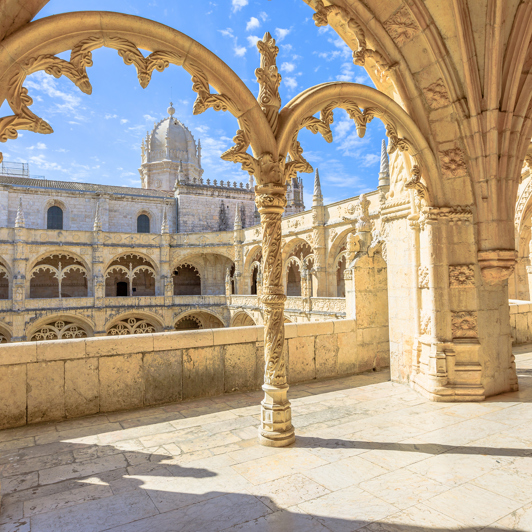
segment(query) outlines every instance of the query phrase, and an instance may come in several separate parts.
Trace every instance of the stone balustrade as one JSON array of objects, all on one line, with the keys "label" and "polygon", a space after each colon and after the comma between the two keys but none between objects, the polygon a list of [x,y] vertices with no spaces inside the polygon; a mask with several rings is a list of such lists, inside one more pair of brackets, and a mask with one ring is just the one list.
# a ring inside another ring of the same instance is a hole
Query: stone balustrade
[{"label": "stone balustrade", "polygon": [[532,343],[532,301],[510,300],[510,326],[514,345],[524,345],[522,344]]},{"label": "stone balustrade", "polygon": [[[138,408],[238,391],[259,389],[263,382],[264,363],[263,346],[263,327],[248,327],[162,333],[128,336],[118,336],[0,345],[0,429],[34,423],[79,417],[104,412]],[[285,325],[285,349],[289,384],[348,375],[388,366],[389,362],[387,351],[378,357],[373,350],[357,345],[357,325],[355,320],[335,320],[324,322],[289,324]]]}]

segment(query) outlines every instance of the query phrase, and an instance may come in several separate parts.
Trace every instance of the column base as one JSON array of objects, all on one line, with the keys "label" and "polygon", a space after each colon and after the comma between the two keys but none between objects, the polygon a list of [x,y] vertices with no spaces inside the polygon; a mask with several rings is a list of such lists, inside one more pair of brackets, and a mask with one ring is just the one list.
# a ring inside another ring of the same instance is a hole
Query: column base
[{"label": "column base", "polygon": [[295,432],[291,422],[291,408],[290,403],[287,398],[288,385],[283,385],[278,387],[265,384],[262,387],[265,393],[264,399],[261,403],[261,424],[258,431],[258,440],[261,445],[273,447],[284,447],[290,445],[295,442]]}]

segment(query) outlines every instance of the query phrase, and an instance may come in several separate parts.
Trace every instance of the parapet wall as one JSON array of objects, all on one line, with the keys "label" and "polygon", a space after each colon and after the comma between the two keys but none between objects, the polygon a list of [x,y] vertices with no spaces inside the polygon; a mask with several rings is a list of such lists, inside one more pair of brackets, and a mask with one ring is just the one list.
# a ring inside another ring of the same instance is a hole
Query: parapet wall
[{"label": "parapet wall", "polygon": [[512,336],[514,345],[520,345],[532,343],[532,301],[510,300],[510,323]]},{"label": "parapet wall", "polygon": [[[263,347],[263,327],[245,327],[67,340],[5,344],[0,347],[0,429],[45,421],[52,421],[114,411],[218,395],[229,392],[259,389],[263,381],[264,362]],[[292,383],[349,375],[389,365],[388,350],[373,349],[357,338],[356,320],[336,320],[285,325],[288,381]]]}]

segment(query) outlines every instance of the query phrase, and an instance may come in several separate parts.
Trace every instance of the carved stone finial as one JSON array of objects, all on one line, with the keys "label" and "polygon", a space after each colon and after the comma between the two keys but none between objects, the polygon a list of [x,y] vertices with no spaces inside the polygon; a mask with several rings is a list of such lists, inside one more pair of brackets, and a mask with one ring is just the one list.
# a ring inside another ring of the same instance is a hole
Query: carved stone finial
[{"label": "carved stone finial", "polygon": [[238,203],[236,206],[235,213],[234,230],[238,230],[242,229],[242,223],[240,211],[240,206]]},{"label": "carved stone finial", "polygon": [[165,202],[163,210],[163,214],[161,228],[161,234],[168,234],[169,232],[169,227],[167,213],[167,206]]},{"label": "carved stone finial", "polygon": [[96,205],[95,217],[94,219],[93,230],[96,231],[101,231],[102,229],[102,225],[100,211],[100,201],[98,201]]},{"label": "carved stone finial", "polygon": [[318,169],[316,167],[315,174],[314,185],[313,202],[313,206],[322,206],[323,204],[323,196],[321,191],[321,187]]},{"label": "carved stone finial", "polygon": [[361,194],[359,198],[359,205],[361,210],[361,214],[357,223],[356,227],[358,232],[371,232],[371,221],[369,215],[369,211],[370,201],[366,198],[365,194]]},{"label": "carved stone finial", "polygon": [[175,108],[173,108],[173,104],[174,103],[170,102],[170,106],[168,107],[167,111],[170,117],[172,117],[173,116],[175,112]]},{"label": "carved stone finial", "polygon": [[381,156],[379,178],[379,186],[390,186],[390,173],[389,162],[385,140],[383,138],[381,149]]},{"label": "carved stone finial", "polygon": [[276,44],[270,33],[266,32],[262,41],[257,41],[257,47],[261,55],[260,67],[255,70],[256,77],[260,87],[258,101],[267,118],[274,135],[276,134],[278,125],[278,116],[281,105],[281,100],[278,89],[282,78],[278,71],[276,64],[276,59],[279,49]]},{"label": "carved stone finial", "polygon": [[19,204],[16,217],[15,223],[15,227],[18,228],[24,228],[25,226],[25,220],[23,210],[22,201],[22,197],[20,197],[19,200]]}]

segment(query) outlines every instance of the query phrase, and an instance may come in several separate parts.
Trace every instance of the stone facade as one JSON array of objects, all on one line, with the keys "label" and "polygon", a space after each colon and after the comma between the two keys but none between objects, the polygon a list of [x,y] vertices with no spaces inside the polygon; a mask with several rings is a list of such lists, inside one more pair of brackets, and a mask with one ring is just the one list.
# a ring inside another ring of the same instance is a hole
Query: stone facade
[{"label": "stone facade", "polygon": [[[0,227],[0,341],[9,342],[71,338],[75,327],[77,337],[156,332],[187,328],[204,328],[262,324],[264,317],[260,302],[260,283],[262,230],[259,225],[243,228],[240,208],[230,231],[195,233],[142,234],[99,230],[100,225],[91,231],[38,229],[27,227]],[[312,210],[283,218],[282,256],[286,266],[283,270],[282,281],[288,297],[285,308],[287,322],[303,322],[346,317],[344,277],[347,236],[356,230],[359,210],[358,198],[352,198],[327,206],[315,205]],[[377,192],[369,195],[371,223],[380,228],[380,196]],[[23,200],[19,217],[28,220]],[[231,279],[229,293],[226,287],[226,275],[228,268]],[[317,246],[321,238],[316,232],[323,232],[323,248]],[[317,177],[316,197],[322,196]],[[101,209],[99,219],[102,228],[105,220]],[[316,255],[321,267],[315,267]],[[146,322],[145,330],[137,322]]]}]

